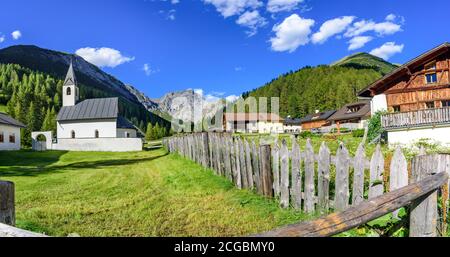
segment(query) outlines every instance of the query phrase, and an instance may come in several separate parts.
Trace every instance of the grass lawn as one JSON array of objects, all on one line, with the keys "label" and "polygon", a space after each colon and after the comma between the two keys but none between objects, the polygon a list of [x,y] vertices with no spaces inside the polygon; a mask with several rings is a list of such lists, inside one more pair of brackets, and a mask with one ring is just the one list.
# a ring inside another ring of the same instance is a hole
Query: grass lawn
[{"label": "grass lawn", "polygon": [[6,113],[7,111],[7,106],[1,105],[0,103],[0,112]]},{"label": "grass lawn", "polygon": [[244,236],[269,230],[279,226],[306,219],[303,214],[290,210],[281,210],[275,201],[266,199],[251,192],[235,189],[231,183],[194,163],[175,155],[167,155],[163,148],[154,150],[132,153],[91,153],[50,151],[46,152],[37,152],[25,151],[0,153],[0,179],[12,181],[16,183],[16,214],[18,227],[55,236],[65,236],[74,233],[84,236]]}]

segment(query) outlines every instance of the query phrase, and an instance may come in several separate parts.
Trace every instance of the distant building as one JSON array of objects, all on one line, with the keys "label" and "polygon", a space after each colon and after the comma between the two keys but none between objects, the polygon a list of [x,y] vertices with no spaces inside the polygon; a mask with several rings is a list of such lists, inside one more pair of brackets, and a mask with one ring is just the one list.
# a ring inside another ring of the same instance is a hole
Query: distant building
[{"label": "distant building", "polygon": [[284,133],[283,120],[279,115],[271,113],[224,113],[224,121],[225,131],[233,133],[258,133],[262,134],[271,133]]},{"label": "distant building", "polygon": [[432,139],[444,143],[450,143],[450,43],[445,43],[413,59],[384,77],[370,85],[359,93],[359,98],[367,98],[371,99],[371,109],[373,114],[379,111],[384,111],[389,113],[382,115],[382,126],[388,133],[388,140],[390,144],[410,144],[420,139]]},{"label": "distant building", "polygon": [[0,113],[0,151],[4,151],[19,150],[21,149],[21,129],[26,127],[25,125],[4,113]]},{"label": "distant building", "polygon": [[[33,146],[39,150],[51,149],[56,150],[83,151],[114,151],[118,152],[133,151],[142,151],[142,139],[137,138],[137,128],[123,117],[119,116],[119,103],[118,98],[112,98],[90,99],[78,103],[79,99],[79,91],[75,74],[71,63],[66,78],[63,85],[63,106],[57,116],[57,133],[56,142],[51,143],[52,135],[48,132],[43,133],[37,132],[32,133],[33,141]],[[47,140],[45,144],[36,140],[39,135],[45,136]]]},{"label": "distant building", "polygon": [[329,126],[332,124],[327,120],[337,111],[333,110],[322,112],[317,111],[313,114],[308,115],[305,117],[301,119],[301,126],[303,131],[310,131],[316,129],[320,129],[323,127]]},{"label": "distant building", "polygon": [[302,131],[301,119],[298,119],[286,118],[283,123],[285,133],[296,134],[301,133]]},{"label": "distant building", "polygon": [[358,102],[349,104],[346,105],[331,116],[328,120],[332,124],[333,128],[335,128],[339,131],[343,128],[351,130],[364,129],[367,125],[369,118],[370,120],[371,114],[370,101],[366,100],[363,100]]}]

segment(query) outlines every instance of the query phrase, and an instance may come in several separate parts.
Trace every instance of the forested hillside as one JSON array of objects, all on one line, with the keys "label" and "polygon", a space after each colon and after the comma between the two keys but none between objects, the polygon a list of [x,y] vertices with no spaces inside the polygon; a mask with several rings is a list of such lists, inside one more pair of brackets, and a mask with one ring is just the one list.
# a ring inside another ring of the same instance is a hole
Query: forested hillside
[{"label": "forested hillside", "polygon": [[249,96],[258,97],[280,97],[280,114],[284,117],[290,116],[296,118],[301,118],[317,110],[321,111],[338,109],[347,104],[357,100],[357,92],[396,67],[376,57],[366,54],[363,56],[357,55],[344,59],[344,61],[331,66],[325,65],[314,67],[305,67],[297,71],[284,74],[260,88],[243,94],[244,98]]},{"label": "forested hillside", "polygon": [[[28,69],[16,64],[0,64],[0,106],[6,106],[4,108],[11,116],[24,123],[27,127],[22,134],[22,143],[26,145],[31,145],[31,139],[30,135],[31,131],[42,131],[56,130],[56,116],[62,104],[61,97],[61,93],[63,81],[50,75]],[[119,98],[119,109],[120,113],[131,121],[144,132],[149,122],[154,124],[159,123],[168,130],[168,123],[157,116],[150,113],[143,107],[131,102],[124,98]],[[114,96],[114,94],[90,87],[83,84],[79,84],[81,100],[92,98],[100,98]]]}]

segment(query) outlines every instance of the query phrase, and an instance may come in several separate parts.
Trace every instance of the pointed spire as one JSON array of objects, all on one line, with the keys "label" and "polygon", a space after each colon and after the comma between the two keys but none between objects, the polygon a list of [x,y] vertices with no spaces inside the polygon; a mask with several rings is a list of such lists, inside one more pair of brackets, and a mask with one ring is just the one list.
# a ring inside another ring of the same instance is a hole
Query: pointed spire
[{"label": "pointed spire", "polygon": [[73,60],[71,59],[69,68],[64,82],[64,86],[71,85],[77,85],[77,81],[75,75],[73,67]]}]

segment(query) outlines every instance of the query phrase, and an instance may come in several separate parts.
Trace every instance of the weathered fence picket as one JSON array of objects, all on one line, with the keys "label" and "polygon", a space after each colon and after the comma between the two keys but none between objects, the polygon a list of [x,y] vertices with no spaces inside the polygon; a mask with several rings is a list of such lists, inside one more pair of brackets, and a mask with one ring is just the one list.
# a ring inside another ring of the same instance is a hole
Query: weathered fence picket
[{"label": "weathered fence picket", "polygon": [[354,169],[353,184],[352,205],[356,205],[359,204],[364,201],[364,191],[365,157],[365,152],[364,145],[361,143],[358,148],[354,159],[354,165],[353,163]]},{"label": "weathered fence picket", "polygon": [[383,178],[384,170],[384,160],[383,155],[381,151],[381,146],[379,145],[378,144],[371,160],[370,169],[370,178],[369,195],[369,199],[371,199],[379,196],[383,194],[384,192],[384,182]]},{"label": "weathered fence picket", "polygon": [[295,139],[293,142],[291,154],[292,164],[292,180],[291,184],[292,188],[291,190],[292,204],[295,209],[301,210],[302,204],[302,184],[301,163],[300,148]]},{"label": "weathered fence picket", "polygon": [[331,156],[329,148],[326,145],[324,141],[321,146],[319,151],[318,170],[318,205],[319,211],[323,214],[328,213],[329,207],[329,194],[330,176],[330,172]]},{"label": "weathered fence picket", "polygon": [[336,157],[336,170],[335,193],[335,210],[339,211],[343,211],[348,207],[349,203],[349,168],[350,166],[349,153],[345,146],[341,143],[338,149]]},{"label": "weathered fence picket", "polygon": [[289,152],[286,141],[284,140],[283,139],[281,148],[279,153],[280,153],[281,164],[280,181],[280,206],[283,208],[288,208],[289,206],[289,198],[290,200],[289,191]]},{"label": "weathered fence picket", "polygon": [[271,149],[272,153],[272,166],[274,183],[273,185],[274,195],[279,198],[281,193],[280,188],[280,147],[278,143],[278,140],[276,140],[275,143]]},{"label": "weathered fence picket", "polygon": [[304,211],[307,213],[311,213],[315,212],[315,162],[314,151],[309,138],[307,141],[306,148],[304,156],[305,156],[305,177],[304,188],[305,192],[304,207]]}]

